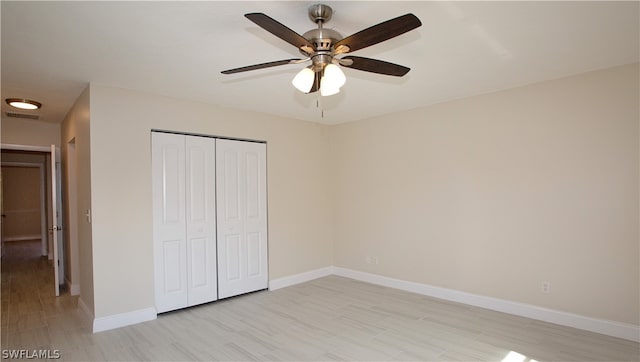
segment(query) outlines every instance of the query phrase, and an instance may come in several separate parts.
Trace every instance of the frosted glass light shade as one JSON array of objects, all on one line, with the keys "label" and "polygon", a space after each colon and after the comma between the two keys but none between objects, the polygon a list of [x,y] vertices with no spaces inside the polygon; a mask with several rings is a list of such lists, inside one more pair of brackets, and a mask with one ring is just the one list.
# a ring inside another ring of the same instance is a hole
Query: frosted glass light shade
[{"label": "frosted glass light shade", "polygon": [[344,85],[346,81],[346,78],[340,67],[334,64],[328,64],[324,69],[324,73],[321,84],[326,85],[327,89],[332,89],[336,88],[338,89]]},{"label": "frosted glass light shade", "polygon": [[315,77],[315,72],[309,68],[304,68],[296,75],[292,81],[293,86],[302,92],[309,93],[313,85]]},{"label": "frosted glass light shade", "polygon": [[21,109],[30,110],[35,110],[40,108],[41,107],[41,103],[32,100],[15,98],[8,98],[7,100],[6,98],[6,103],[13,107]]},{"label": "frosted glass light shade", "polygon": [[330,96],[336,94],[340,92],[340,88],[331,88],[330,86],[326,86],[323,77],[323,81],[321,83],[320,90],[321,96]]}]

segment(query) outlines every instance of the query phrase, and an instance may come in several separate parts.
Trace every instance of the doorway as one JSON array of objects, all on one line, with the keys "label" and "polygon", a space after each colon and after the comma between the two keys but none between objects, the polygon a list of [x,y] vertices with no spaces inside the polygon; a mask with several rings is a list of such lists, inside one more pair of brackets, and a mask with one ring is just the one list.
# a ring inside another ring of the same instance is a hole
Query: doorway
[{"label": "doorway", "polygon": [[59,162],[59,149],[55,152],[46,147],[8,145],[2,144],[2,159],[3,185],[2,189],[3,209],[3,238],[0,244],[4,256],[7,243],[30,242],[33,247],[34,239],[40,246],[40,252],[44,260],[49,260],[48,264],[53,266],[52,277],[55,296],[59,295],[61,286],[65,284],[65,270],[64,243],[58,220],[61,215],[61,207],[56,207],[56,203],[61,206],[61,193],[55,191],[56,179],[60,175],[57,171]]},{"label": "doorway", "polygon": [[7,151],[2,151],[3,196],[2,219],[3,223],[2,236],[2,243],[23,241],[36,240],[41,242],[41,255],[47,255],[49,249],[48,244],[47,231],[48,217],[46,185],[46,155],[41,153],[22,153]]},{"label": "doorway", "polygon": [[35,240],[41,241],[41,247],[42,255],[46,255],[47,249],[46,226],[46,218],[45,171],[42,163],[2,162],[3,188],[3,200],[2,219],[3,223],[2,238],[2,243]]}]

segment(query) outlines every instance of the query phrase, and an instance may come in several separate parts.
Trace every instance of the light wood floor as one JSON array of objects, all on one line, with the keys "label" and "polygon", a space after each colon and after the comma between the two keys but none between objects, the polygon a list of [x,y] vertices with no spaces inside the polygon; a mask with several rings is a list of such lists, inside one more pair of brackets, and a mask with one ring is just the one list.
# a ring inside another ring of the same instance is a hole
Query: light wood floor
[{"label": "light wood floor", "polygon": [[640,361],[640,347],[638,343],[449,302],[333,276],[272,292],[259,292],[159,316],[158,320],[91,335],[88,323],[77,306],[77,299],[68,295],[53,297],[51,265],[44,259],[30,251],[29,244],[10,244],[2,261],[2,349],[59,349],[63,360],[96,361],[110,360],[125,361],[133,360],[326,361],[339,360],[380,361],[502,361],[506,356],[520,357],[509,361]]}]

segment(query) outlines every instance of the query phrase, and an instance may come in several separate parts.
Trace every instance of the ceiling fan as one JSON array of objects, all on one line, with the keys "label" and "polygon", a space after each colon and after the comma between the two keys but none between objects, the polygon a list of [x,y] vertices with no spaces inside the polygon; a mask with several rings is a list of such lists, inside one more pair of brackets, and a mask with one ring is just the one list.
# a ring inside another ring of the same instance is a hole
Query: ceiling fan
[{"label": "ceiling fan", "polygon": [[319,90],[322,96],[335,95],[347,80],[339,66],[380,74],[400,77],[409,72],[410,68],[380,60],[355,56],[340,56],[385,41],[405,33],[422,25],[419,19],[411,13],[400,16],[367,28],[347,37],[343,37],[333,29],[329,29],[322,27],[331,18],[333,11],[328,5],[316,4],[309,7],[308,12],[309,17],[318,27],[301,35],[263,13],[249,13],[244,16],[272,34],[298,48],[305,58],[299,59],[288,59],[246,66],[222,71],[223,74],[231,74],[289,64],[301,64],[311,60],[311,65],[300,71],[295,77],[292,82],[297,89],[305,93],[312,93]]}]

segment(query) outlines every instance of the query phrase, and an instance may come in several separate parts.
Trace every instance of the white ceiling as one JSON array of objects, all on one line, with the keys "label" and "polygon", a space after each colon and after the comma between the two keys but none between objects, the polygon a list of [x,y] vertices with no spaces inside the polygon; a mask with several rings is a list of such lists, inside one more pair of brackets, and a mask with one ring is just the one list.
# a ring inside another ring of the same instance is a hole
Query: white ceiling
[{"label": "white ceiling", "polygon": [[[587,71],[639,61],[639,2],[470,2],[326,1],[335,11],[328,25],[346,36],[388,19],[411,12],[421,19],[423,27],[352,54],[389,61],[413,68],[404,78],[398,78],[346,69],[347,81],[340,94],[329,97],[301,94],[289,82],[303,65],[289,65],[232,75],[221,75],[222,70],[264,62],[300,57],[298,50],[251,22],[242,15],[251,12],[263,12],[301,34],[315,26],[307,17],[307,7],[315,2],[270,1],[248,2],[19,2],[1,1],[1,34],[2,98],[23,97],[37,100],[45,104],[38,113],[44,122],[60,122],[86,85],[90,82],[298,119],[333,124],[357,120]],[[11,109],[2,101],[2,113]]]}]

